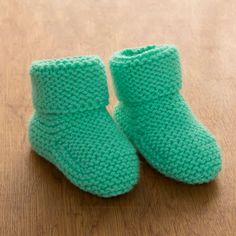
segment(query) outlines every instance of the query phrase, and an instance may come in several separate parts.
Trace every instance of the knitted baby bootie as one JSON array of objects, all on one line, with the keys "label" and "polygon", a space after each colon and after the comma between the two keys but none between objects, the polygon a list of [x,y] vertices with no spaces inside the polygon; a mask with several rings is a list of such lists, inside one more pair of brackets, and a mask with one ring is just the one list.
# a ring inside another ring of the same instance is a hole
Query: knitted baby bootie
[{"label": "knitted baby bootie", "polygon": [[134,149],[123,134],[117,127],[108,113],[105,107],[108,103],[108,95],[105,71],[104,66],[100,59],[94,56],[84,56],[61,59],[36,61],[31,65],[30,72],[32,84],[32,93],[35,112],[32,117],[29,126],[29,139],[33,149],[47,160],[55,165],[73,183],[77,186],[86,191],[104,197],[109,197],[118,195],[129,191],[137,181],[138,177],[138,161]]},{"label": "knitted baby bootie", "polygon": [[191,184],[202,183],[208,182],[216,177],[221,168],[221,160],[219,147],[211,134],[197,119],[193,114],[184,99],[179,92],[181,85],[181,70],[178,51],[174,46],[168,45],[158,46],[152,45],[141,48],[127,49],[115,53],[110,60],[110,67],[117,96],[119,101],[114,111],[114,117],[116,121],[130,140],[153,167],[163,174],[176,180]]}]

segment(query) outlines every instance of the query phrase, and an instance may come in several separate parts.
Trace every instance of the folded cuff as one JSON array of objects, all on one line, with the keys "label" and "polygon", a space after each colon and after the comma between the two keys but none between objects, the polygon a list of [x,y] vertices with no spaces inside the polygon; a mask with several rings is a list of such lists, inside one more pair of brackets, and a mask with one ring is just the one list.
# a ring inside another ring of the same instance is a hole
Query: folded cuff
[{"label": "folded cuff", "polygon": [[181,89],[181,69],[179,53],[175,46],[171,45],[164,45],[158,46],[154,45],[150,45],[139,48],[131,48],[116,52],[110,59],[110,68],[117,97],[120,101],[129,102],[141,102],[150,100],[160,96],[163,96]]},{"label": "folded cuff", "polygon": [[106,78],[104,66],[100,58],[95,56],[81,56],[79,57],[74,57],[58,59],[41,60],[33,62],[30,68],[30,73],[32,85],[32,90],[33,104],[36,110],[36,111],[44,113],[64,113],[89,110],[108,105],[108,94]]}]

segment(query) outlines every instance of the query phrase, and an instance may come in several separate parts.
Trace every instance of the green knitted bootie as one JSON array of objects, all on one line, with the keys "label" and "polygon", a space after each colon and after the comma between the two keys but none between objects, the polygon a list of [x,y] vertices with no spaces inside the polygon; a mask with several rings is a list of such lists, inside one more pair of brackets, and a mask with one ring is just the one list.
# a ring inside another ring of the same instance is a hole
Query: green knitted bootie
[{"label": "green knitted bootie", "polygon": [[61,59],[36,61],[31,65],[30,72],[32,84],[32,89],[33,103],[35,111],[30,121],[29,128],[29,139],[33,149],[41,156],[56,166],[73,183],[77,186],[86,191],[104,197],[109,197],[118,195],[129,191],[136,184],[138,177],[138,161],[134,149],[123,134],[117,127],[108,113],[105,107],[108,103],[108,93],[104,65],[98,57],[92,56],[84,56]]},{"label": "green knitted bootie", "polygon": [[179,181],[191,184],[202,183],[208,182],[216,177],[221,168],[221,160],[219,147],[211,133],[201,124],[193,114],[179,91],[181,87],[181,70],[178,51],[174,46],[168,45],[158,46],[152,45],[141,48],[127,49],[115,53],[110,60],[110,67],[117,96],[119,101],[114,111],[114,118],[129,139],[152,166],[165,175]]}]

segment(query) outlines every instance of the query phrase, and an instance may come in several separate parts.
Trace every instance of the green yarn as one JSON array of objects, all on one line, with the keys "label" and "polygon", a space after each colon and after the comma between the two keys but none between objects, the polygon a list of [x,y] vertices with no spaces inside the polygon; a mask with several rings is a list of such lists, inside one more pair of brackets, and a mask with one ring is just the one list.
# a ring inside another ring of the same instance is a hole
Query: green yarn
[{"label": "green yarn", "polygon": [[178,50],[174,46],[168,45],[158,46],[152,45],[141,48],[127,49],[115,53],[110,60],[110,67],[113,79],[115,90],[119,101],[114,110],[114,118],[118,124],[130,140],[153,167],[163,174],[176,180],[191,184],[202,183],[208,182],[216,177],[221,168],[221,160],[219,147],[211,133],[195,117],[179,91],[181,87],[181,69]]},{"label": "green yarn", "polygon": [[92,56],[85,56],[61,59],[36,61],[32,64],[30,71],[32,86],[32,93],[35,112],[30,120],[29,129],[29,139],[33,149],[40,155],[53,164],[74,184],[84,190],[102,197],[109,197],[118,195],[129,191],[136,184],[138,177],[138,161],[134,149],[123,134],[117,127],[108,113],[105,107],[108,103],[108,93],[104,65],[98,57]]}]

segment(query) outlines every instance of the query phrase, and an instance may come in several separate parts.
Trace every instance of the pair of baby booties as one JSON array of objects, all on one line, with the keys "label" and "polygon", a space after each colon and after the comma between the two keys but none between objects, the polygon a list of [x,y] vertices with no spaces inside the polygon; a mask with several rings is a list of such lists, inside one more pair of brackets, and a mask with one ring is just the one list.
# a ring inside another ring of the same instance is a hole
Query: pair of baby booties
[{"label": "pair of baby booties", "polygon": [[119,195],[130,191],[137,182],[139,177],[139,162],[135,150],[139,151],[151,166],[164,175],[179,181],[191,184],[207,183],[215,178],[221,169],[221,160],[220,149],[213,136],[196,118],[180,93],[182,76],[179,53],[175,46],[169,45],[150,45],[140,48],[125,49],[115,53],[110,60],[110,68],[114,86],[118,101],[113,113],[114,121],[106,109],[108,102],[108,94],[105,69],[101,59],[96,56],[85,56],[36,61],[32,63],[30,70],[33,103],[35,111],[29,122],[29,139],[33,149],[41,156],[53,164],[74,184],[83,190],[102,197],[110,197]]}]

